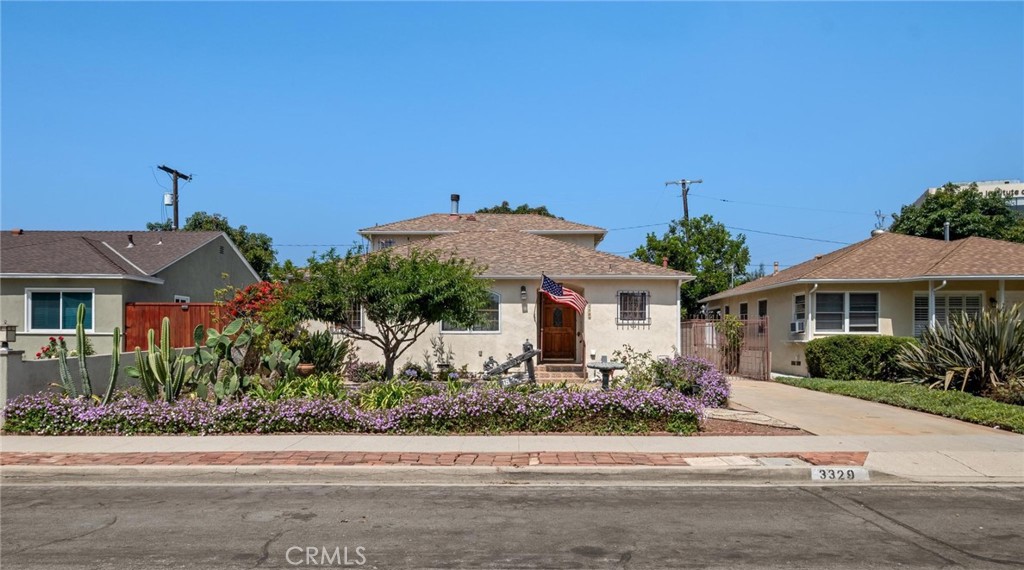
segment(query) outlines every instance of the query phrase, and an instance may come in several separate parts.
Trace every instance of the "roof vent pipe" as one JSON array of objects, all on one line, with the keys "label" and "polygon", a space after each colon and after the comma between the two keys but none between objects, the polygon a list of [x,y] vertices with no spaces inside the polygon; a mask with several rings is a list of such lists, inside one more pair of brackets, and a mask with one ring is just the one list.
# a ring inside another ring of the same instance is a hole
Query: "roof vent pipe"
[{"label": "roof vent pipe", "polygon": [[947,242],[951,241],[950,240],[950,224],[947,220],[943,225],[944,239]]},{"label": "roof vent pipe", "polygon": [[455,215],[459,214],[459,208],[460,194],[451,194],[450,198],[451,200],[451,214]]},{"label": "roof vent pipe", "polygon": [[773,274],[771,275],[777,275],[779,272],[779,262],[777,261],[775,261],[773,267]]},{"label": "roof vent pipe", "polygon": [[871,231],[871,237],[875,237],[881,235],[885,233],[885,230],[879,228]]},{"label": "roof vent pipe", "polygon": [[127,237],[128,241],[128,248],[133,248],[135,245],[133,239],[133,235],[128,233]]}]

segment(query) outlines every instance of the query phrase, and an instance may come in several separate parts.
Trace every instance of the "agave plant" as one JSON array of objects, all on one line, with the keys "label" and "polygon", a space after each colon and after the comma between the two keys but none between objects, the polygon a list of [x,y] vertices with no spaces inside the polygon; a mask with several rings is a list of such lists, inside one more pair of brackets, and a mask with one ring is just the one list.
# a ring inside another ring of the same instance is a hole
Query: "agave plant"
[{"label": "agave plant", "polygon": [[934,387],[953,388],[972,393],[981,393],[1014,383],[1024,383],[1024,321],[1021,304],[1010,307],[982,311],[976,315],[958,313],[950,315],[948,325],[936,325],[924,331],[920,346],[906,345],[899,357],[899,364],[915,378]]}]

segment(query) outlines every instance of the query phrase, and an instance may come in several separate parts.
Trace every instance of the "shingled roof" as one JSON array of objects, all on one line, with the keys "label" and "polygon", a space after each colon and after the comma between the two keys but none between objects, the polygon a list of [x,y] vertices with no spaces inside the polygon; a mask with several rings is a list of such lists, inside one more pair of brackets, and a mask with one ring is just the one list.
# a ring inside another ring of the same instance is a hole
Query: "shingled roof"
[{"label": "shingled roof", "polygon": [[0,275],[8,278],[12,277],[44,275],[91,276],[118,276],[145,280],[199,248],[225,234],[215,231],[190,231],[168,232],[128,231],[3,231],[0,235]]},{"label": "shingled roof", "polygon": [[977,237],[970,237],[952,242],[893,233],[884,233],[808,261],[779,272],[705,298],[700,301],[706,302],[802,282],[825,281],[911,281],[940,278],[1003,277],[1024,278],[1024,244],[1020,244]]},{"label": "shingled roof", "polygon": [[491,230],[482,235],[478,232],[463,232],[439,236],[428,240],[395,247],[395,251],[401,254],[413,249],[430,250],[472,260],[486,267],[482,276],[486,278],[513,277],[540,278],[542,273],[552,277],[601,278],[677,279],[685,281],[693,280],[692,276],[686,273],[592,249],[559,240],[520,231],[505,231]]},{"label": "shingled roof", "polygon": [[607,231],[603,228],[582,224],[552,217],[533,214],[430,214],[419,217],[362,229],[357,232],[362,235],[380,233],[401,233],[405,232],[424,233],[446,233],[476,231],[520,231],[540,233],[553,232],[574,232],[599,234],[603,236]]}]

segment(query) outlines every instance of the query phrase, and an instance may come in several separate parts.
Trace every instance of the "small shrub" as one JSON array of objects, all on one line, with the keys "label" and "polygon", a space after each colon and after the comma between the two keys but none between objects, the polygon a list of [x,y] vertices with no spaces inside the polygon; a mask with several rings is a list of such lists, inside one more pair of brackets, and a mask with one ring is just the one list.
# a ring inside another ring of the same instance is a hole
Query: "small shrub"
[{"label": "small shrub", "polygon": [[306,335],[300,339],[299,351],[301,355],[300,362],[314,364],[316,372],[329,373],[335,373],[341,368],[351,351],[351,342],[347,339],[336,340],[330,332],[325,330]]},{"label": "small shrub", "polygon": [[414,380],[427,381],[432,380],[432,372],[423,366],[412,362],[407,362],[400,370],[396,377],[406,380]]},{"label": "small shrub", "polygon": [[622,351],[612,352],[617,361],[625,363],[628,376],[615,384],[637,389],[648,389],[652,387],[658,387],[676,391],[696,397],[707,407],[717,407],[725,404],[730,393],[730,387],[724,374],[708,361],[697,357],[680,355],[666,359],[653,359],[650,351],[639,353],[627,344]]},{"label": "small shrub", "polygon": [[905,375],[898,363],[898,356],[903,348],[908,345],[917,346],[917,340],[907,337],[852,335],[835,335],[810,341],[805,350],[805,356],[810,376],[840,380],[877,380],[896,381]]},{"label": "small shrub", "polygon": [[379,382],[384,380],[384,366],[379,363],[352,361],[346,367],[344,375],[348,381],[356,383]]},{"label": "small shrub", "polygon": [[[41,347],[39,352],[35,354],[36,359],[57,359],[59,350],[64,350],[69,357],[78,357],[77,349],[68,349],[63,335],[58,337],[49,337],[49,343]],[[85,356],[90,356],[95,354],[93,346],[89,338],[85,337],[84,341],[85,347]]]},{"label": "small shrub", "polygon": [[396,378],[367,386],[359,395],[359,404],[362,409],[369,410],[381,410],[394,408],[411,400],[423,397],[434,392],[432,387],[422,382],[407,381],[400,378]]}]

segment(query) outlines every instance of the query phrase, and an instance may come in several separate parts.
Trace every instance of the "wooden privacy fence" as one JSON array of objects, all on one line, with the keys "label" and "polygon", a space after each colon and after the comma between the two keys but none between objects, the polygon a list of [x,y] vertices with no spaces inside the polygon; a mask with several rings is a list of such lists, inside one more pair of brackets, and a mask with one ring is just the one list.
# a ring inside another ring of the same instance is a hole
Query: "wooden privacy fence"
[{"label": "wooden privacy fence", "polygon": [[224,326],[226,315],[222,306],[214,303],[125,303],[125,324],[124,339],[126,351],[132,351],[137,346],[146,351],[148,330],[152,328],[156,333],[156,343],[160,342],[162,319],[167,316],[170,320],[171,346],[175,348],[194,347],[193,332],[197,325],[201,325],[205,328],[219,328]]},{"label": "wooden privacy fence", "polygon": [[712,362],[724,372],[758,380],[770,380],[771,363],[768,316],[741,320],[742,330],[738,345],[730,347],[725,336],[717,326],[721,319],[695,319],[682,321],[681,354],[700,357]]}]

